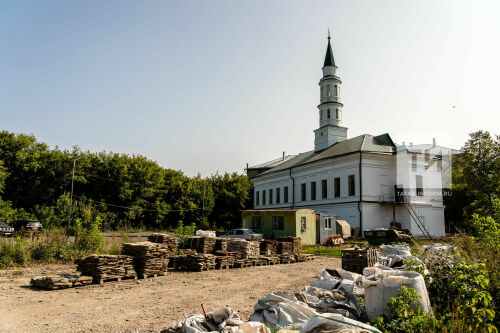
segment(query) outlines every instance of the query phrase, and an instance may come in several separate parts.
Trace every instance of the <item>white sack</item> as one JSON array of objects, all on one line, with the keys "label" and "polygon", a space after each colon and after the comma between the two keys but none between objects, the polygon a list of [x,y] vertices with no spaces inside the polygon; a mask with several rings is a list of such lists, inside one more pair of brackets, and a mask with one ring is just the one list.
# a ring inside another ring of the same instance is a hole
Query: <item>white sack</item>
[{"label": "white sack", "polygon": [[191,315],[183,321],[180,322],[175,326],[166,332],[187,333],[221,332],[228,333],[246,333],[239,329],[238,326],[243,324],[236,312],[227,306],[215,310],[208,314],[206,319],[202,314]]},{"label": "white sack", "polygon": [[216,233],[215,231],[211,231],[207,230],[208,231],[202,230],[197,230],[196,232],[196,236],[207,237],[216,237]]},{"label": "white sack", "polygon": [[331,291],[313,287],[311,286],[306,286],[297,293],[297,298],[316,310],[322,313],[337,313],[350,318],[360,318],[363,310],[359,301],[355,295],[342,289],[335,290]]},{"label": "white sack", "polygon": [[431,308],[429,299],[424,280],[420,273],[408,271],[395,271],[385,270],[374,274],[362,279],[361,283],[365,290],[365,306],[368,317],[371,320],[384,314],[389,314],[390,311],[387,305],[391,297],[395,297],[400,287],[404,286],[415,289],[417,294],[421,296],[418,300],[418,305],[422,314],[431,312]]},{"label": "white sack", "polygon": [[271,333],[271,330],[268,328],[263,324],[259,322],[254,322],[250,321],[242,324],[238,327],[241,332],[244,333]]},{"label": "white sack", "polygon": [[313,281],[312,286],[314,287],[321,288],[327,290],[332,290],[337,288],[340,283],[342,279],[334,277],[327,272],[327,270],[322,270],[320,273],[320,279]]},{"label": "white sack", "polygon": [[410,248],[407,243],[403,243],[400,245],[395,245],[397,244],[391,245],[382,245],[380,246],[380,250],[382,254],[382,256],[387,256],[392,254],[403,255],[411,255]]},{"label": "white sack", "polygon": [[381,333],[379,330],[371,326],[352,319],[346,318],[339,314],[326,314],[321,316],[315,317],[309,320],[301,329],[300,333],[320,333],[324,332],[347,333]]},{"label": "white sack", "polygon": [[276,292],[259,299],[254,307],[254,311],[249,320],[263,323],[274,328],[280,327],[283,328],[292,327],[297,328],[301,327],[311,318],[319,314],[316,311],[303,302],[299,301],[293,294],[286,292]]}]

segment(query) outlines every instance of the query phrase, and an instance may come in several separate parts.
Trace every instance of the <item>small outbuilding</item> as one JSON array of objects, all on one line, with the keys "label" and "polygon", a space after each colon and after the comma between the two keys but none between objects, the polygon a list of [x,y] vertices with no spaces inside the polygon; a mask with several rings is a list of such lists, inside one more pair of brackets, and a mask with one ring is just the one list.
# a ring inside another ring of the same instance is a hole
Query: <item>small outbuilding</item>
[{"label": "small outbuilding", "polygon": [[310,209],[286,209],[282,210],[246,210],[242,211],[243,228],[252,229],[263,234],[265,239],[277,239],[278,237],[287,236],[300,237],[303,245],[311,245],[316,244],[317,233],[316,218],[315,211]]}]

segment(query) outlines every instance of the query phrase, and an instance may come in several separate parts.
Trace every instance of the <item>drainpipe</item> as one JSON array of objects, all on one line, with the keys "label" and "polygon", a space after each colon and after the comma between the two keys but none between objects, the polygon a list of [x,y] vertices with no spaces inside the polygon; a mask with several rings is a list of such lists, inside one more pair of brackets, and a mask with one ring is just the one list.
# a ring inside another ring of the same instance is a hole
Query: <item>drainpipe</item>
[{"label": "drainpipe", "polygon": [[360,219],[360,234],[362,238],[363,236],[363,217],[361,208],[362,194],[362,154],[360,150],[359,163],[359,190],[360,194],[359,195],[358,208]]},{"label": "drainpipe", "polygon": [[295,187],[294,185],[295,183],[294,177],[293,179],[292,175],[292,168],[290,168],[289,171],[289,175],[292,180],[292,205],[290,209],[293,209],[294,207],[295,198],[294,194],[295,190],[294,191]]}]

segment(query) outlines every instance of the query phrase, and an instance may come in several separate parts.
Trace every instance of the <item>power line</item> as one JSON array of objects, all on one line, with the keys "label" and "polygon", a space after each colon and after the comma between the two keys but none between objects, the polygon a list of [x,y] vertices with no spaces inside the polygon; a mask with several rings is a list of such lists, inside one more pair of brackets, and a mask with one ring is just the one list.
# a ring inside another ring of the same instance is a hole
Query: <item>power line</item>
[{"label": "power line", "polygon": [[[172,212],[193,211],[202,209],[200,208],[191,208],[189,209],[182,209],[174,210],[175,209],[164,210],[143,209],[141,210],[151,212],[166,213]],[[133,210],[140,208],[141,207],[130,207],[118,205],[111,204],[91,199],[89,199],[96,203],[104,204],[105,205],[124,209]],[[73,195],[74,197],[82,199],[86,199],[86,198],[79,196]],[[79,201],[78,200],[79,203],[84,204],[86,203]]]}]

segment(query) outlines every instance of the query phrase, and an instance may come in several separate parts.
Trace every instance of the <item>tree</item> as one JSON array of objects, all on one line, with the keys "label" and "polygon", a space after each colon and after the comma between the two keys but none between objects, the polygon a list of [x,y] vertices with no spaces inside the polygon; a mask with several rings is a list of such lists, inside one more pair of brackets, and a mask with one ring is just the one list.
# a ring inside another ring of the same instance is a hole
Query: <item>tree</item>
[{"label": "tree", "polygon": [[466,143],[464,147],[463,160],[463,178],[466,184],[468,193],[472,201],[465,211],[468,218],[472,211],[483,213],[483,215],[492,215],[493,211],[493,200],[500,197],[500,138],[496,135],[496,140],[491,137],[489,132],[485,131],[478,131],[470,134],[470,138]]}]

